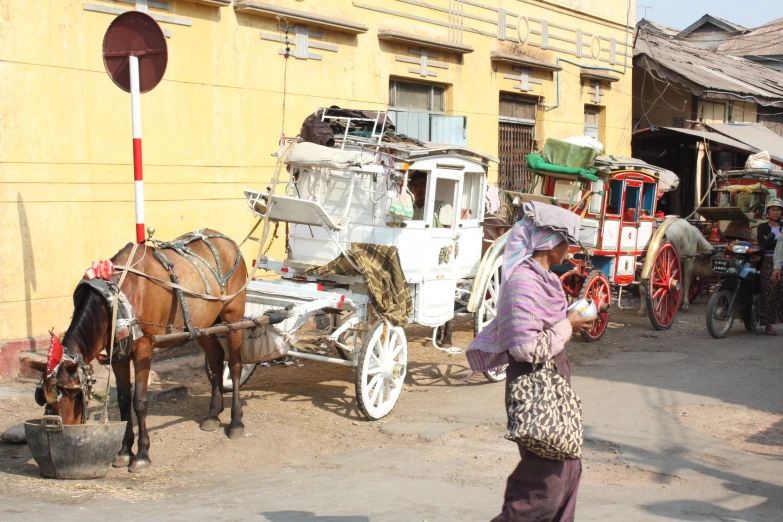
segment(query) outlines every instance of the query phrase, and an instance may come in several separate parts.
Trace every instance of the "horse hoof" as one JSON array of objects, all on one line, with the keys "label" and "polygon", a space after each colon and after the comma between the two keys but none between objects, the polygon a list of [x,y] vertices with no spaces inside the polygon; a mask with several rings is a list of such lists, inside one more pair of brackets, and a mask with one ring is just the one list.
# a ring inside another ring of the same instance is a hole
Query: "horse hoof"
[{"label": "horse hoof", "polygon": [[441,344],[441,346],[449,347],[452,346],[452,339],[450,338],[448,339],[443,339],[440,344]]},{"label": "horse hoof", "polygon": [[129,467],[129,472],[135,473],[142,472],[148,469],[151,465],[150,459],[146,458],[135,458],[132,462]]},{"label": "horse hoof", "polygon": [[131,462],[131,454],[118,454],[114,461],[112,465],[115,468],[120,468],[129,466]]},{"label": "horse hoof", "polygon": [[215,431],[219,428],[220,424],[219,419],[207,418],[202,422],[200,426],[201,430],[206,431]]},{"label": "horse hoof", "polygon": [[229,427],[228,430],[227,435],[230,440],[234,440],[238,439],[243,438],[244,434],[244,426],[237,427]]}]

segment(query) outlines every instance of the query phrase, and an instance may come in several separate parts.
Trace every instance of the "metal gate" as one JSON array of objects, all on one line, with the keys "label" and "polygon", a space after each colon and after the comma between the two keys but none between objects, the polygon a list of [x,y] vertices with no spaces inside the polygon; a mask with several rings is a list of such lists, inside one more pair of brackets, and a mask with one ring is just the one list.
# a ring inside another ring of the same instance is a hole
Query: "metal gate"
[{"label": "metal gate", "polygon": [[524,192],[530,184],[532,174],[527,168],[526,155],[533,151],[534,125],[524,125],[513,123],[499,122],[499,154],[500,166],[498,187],[502,190]]}]

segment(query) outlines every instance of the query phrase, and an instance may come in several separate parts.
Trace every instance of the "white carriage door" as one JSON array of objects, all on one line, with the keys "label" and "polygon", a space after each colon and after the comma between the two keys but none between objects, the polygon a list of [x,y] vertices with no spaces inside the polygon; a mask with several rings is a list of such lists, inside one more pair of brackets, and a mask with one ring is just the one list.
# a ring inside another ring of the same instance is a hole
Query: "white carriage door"
[{"label": "white carriage door", "polygon": [[415,321],[426,326],[438,326],[451,319],[454,314],[454,303],[456,290],[455,263],[454,257],[456,228],[461,203],[458,199],[460,181],[458,176],[443,177],[434,170],[436,177],[430,185],[434,190],[428,191],[425,218],[426,241],[419,247],[423,272],[422,284],[415,303]]},{"label": "white carriage door", "polygon": [[480,173],[465,173],[461,184],[461,193],[458,198],[461,202],[457,219],[457,227],[455,237],[455,268],[457,280],[475,276],[481,259],[481,251],[483,239],[483,229],[481,224],[483,220],[484,200],[486,191],[485,176]]}]

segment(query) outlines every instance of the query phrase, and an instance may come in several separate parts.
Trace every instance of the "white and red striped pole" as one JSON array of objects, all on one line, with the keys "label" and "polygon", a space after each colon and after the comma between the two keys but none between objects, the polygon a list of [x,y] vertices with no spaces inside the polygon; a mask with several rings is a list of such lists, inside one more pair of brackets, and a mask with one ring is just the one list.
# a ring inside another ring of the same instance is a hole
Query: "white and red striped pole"
[{"label": "white and red striped pole", "polygon": [[139,61],[137,56],[129,55],[129,61],[130,85],[132,117],[133,154],[134,172],[135,206],[136,228],[136,237],[137,243],[142,243],[145,239],[144,220],[145,222],[144,209],[144,195],[142,161],[141,128],[140,93],[139,70]]}]

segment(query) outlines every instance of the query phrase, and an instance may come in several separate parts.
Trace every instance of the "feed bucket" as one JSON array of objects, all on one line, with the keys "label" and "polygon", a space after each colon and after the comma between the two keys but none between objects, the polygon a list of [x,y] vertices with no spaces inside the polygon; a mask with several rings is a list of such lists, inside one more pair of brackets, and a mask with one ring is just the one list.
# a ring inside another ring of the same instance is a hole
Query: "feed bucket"
[{"label": "feed bucket", "polygon": [[25,421],[25,433],[30,451],[39,467],[40,475],[46,478],[69,479],[86,479],[101,478],[106,475],[121,446],[127,423],[120,421],[71,425],[63,425],[60,416],[45,416],[39,419]]}]

